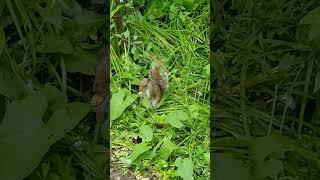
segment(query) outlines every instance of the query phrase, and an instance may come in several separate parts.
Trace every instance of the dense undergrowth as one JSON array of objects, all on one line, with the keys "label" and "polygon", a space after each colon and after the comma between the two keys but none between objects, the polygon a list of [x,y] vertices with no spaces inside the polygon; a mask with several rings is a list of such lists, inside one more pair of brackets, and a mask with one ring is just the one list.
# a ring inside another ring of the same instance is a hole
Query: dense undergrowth
[{"label": "dense undergrowth", "polygon": [[[110,29],[104,26],[107,22],[104,1],[81,1],[67,0],[37,1],[5,0],[0,2],[0,157],[0,178],[5,179],[80,179],[105,179],[107,166],[106,142],[95,143],[95,118],[89,104],[92,96],[92,86],[95,66],[103,55],[103,47],[106,42],[106,32],[111,31],[110,42],[111,70],[111,134],[113,162],[124,171],[129,170],[144,175],[152,172],[166,179],[209,179],[209,146],[210,142],[209,117],[209,67],[208,63],[209,25],[209,1],[131,1],[123,3],[110,1]],[[320,2],[316,0],[282,0],[272,1],[242,0],[238,1],[210,1],[212,7],[210,55],[213,72],[211,77],[212,87],[214,142],[213,166],[215,179],[292,179],[315,180],[320,178],[319,153],[320,80],[319,67],[319,35]],[[162,100],[158,111],[154,111],[145,100],[140,102],[136,91],[140,80],[146,77],[151,64],[158,59],[163,61],[169,73],[170,86]]]},{"label": "dense undergrowth", "polygon": [[213,99],[214,149],[213,158],[215,162],[213,166],[215,179],[235,179],[239,180],[258,179],[293,179],[314,180],[320,178],[319,154],[320,90],[319,31],[320,16],[319,1],[315,0],[287,0],[267,1],[244,0],[240,1],[211,1],[212,8],[211,49],[211,62],[213,70]]},{"label": "dense undergrowth", "polygon": [[[92,88],[96,64],[102,59],[104,47],[106,42],[107,22],[105,1],[50,0],[46,1],[30,0],[26,1],[18,0],[2,0],[0,4],[0,134],[0,179],[8,180],[25,179],[35,180],[39,179],[56,180],[101,180],[106,178],[107,160],[105,144],[101,141],[102,137],[94,137],[95,116],[90,107],[90,101],[93,94]],[[95,143],[92,139],[100,139],[99,144]]]},{"label": "dense undergrowth", "polygon": [[[209,51],[209,1],[131,1],[123,3],[111,1],[110,53],[111,89],[112,95],[110,103],[111,109],[111,136],[112,158],[115,165],[121,168],[125,172],[129,170],[141,176],[147,176],[153,173],[165,179],[193,179],[209,179],[209,148],[210,144],[209,111],[210,107],[209,102],[209,63],[208,59]],[[157,59],[163,62],[169,74],[169,88],[161,100],[159,109],[154,111],[145,97],[141,103],[138,94],[138,86],[141,80],[146,77],[151,66]]]}]

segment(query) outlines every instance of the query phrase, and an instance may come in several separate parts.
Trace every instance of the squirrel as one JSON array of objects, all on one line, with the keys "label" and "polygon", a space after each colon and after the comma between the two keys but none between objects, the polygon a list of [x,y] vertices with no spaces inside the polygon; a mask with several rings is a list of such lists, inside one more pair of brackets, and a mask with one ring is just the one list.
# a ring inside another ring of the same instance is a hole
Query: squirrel
[{"label": "squirrel", "polygon": [[167,89],[168,87],[168,79],[166,76],[166,74],[162,73],[161,72],[162,65],[158,62],[157,62],[154,68],[149,71],[149,73],[148,78],[145,78],[140,82],[139,87],[139,95],[141,98],[146,95],[147,97],[151,102],[152,108],[157,109],[162,96]]},{"label": "squirrel", "polygon": [[96,66],[96,71],[94,83],[93,88],[94,93],[95,93],[92,99],[91,103],[94,108],[98,108],[96,107],[100,105],[106,100],[107,92],[107,61],[108,60],[104,59]]},{"label": "squirrel", "polygon": [[96,114],[96,121],[95,136],[94,142],[98,142],[100,138],[101,135],[105,136],[104,129],[106,132],[106,134],[109,134],[108,129],[109,124],[107,121],[107,116],[109,109],[109,104],[107,100],[109,99],[109,91],[108,86],[110,81],[109,80],[109,73],[108,69],[109,65],[109,55],[108,57],[109,52],[109,48],[108,45],[105,49],[105,56],[96,67],[95,79],[94,80],[93,89],[94,95],[91,100],[91,104]]}]

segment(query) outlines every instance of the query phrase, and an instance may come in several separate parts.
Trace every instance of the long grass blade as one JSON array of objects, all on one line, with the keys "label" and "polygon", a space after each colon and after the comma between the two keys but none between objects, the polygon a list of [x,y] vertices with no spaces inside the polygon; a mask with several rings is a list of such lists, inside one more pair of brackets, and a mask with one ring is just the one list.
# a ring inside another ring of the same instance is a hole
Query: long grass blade
[{"label": "long grass blade", "polygon": [[27,34],[30,45],[31,57],[33,66],[35,67],[37,62],[36,57],[36,52],[35,39],[33,29],[29,16],[27,14],[25,9],[20,0],[15,0],[15,3],[18,9],[21,16],[23,22],[28,29],[28,30],[26,29]]},{"label": "long grass blade", "polygon": [[245,103],[246,99],[245,92],[246,86],[245,88],[246,81],[247,65],[243,64],[245,65],[242,65],[240,79],[240,98],[241,114],[241,118],[243,125],[244,131],[246,136],[250,136],[250,132],[249,130],[247,116],[246,111],[246,107]]},{"label": "long grass blade", "polygon": [[18,33],[23,45],[25,50],[27,49],[26,46],[24,39],[23,33],[22,32],[21,27],[19,23],[13,7],[11,1],[12,0],[5,0],[6,2],[6,4],[8,8],[14,23],[16,27]]},{"label": "long grass blade", "polygon": [[273,101],[271,116],[269,125],[268,130],[268,131],[267,135],[271,135],[271,133],[274,117],[276,104],[277,100],[278,90],[278,83],[275,87]]},{"label": "long grass blade", "polygon": [[298,136],[301,137],[302,133],[303,120],[304,116],[305,109],[307,101],[307,97],[308,93],[310,80],[312,72],[314,61],[314,57],[312,57],[308,63],[307,68],[307,73],[305,79],[304,89],[303,92],[304,96],[302,96],[302,101],[299,114],[298,131]]}]

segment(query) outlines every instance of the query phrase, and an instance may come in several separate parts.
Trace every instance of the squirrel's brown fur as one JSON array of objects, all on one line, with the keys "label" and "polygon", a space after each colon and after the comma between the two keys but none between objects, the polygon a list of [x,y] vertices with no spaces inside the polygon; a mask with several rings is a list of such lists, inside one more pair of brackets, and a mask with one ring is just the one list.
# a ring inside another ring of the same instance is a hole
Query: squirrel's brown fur
[{"label": "squirrel's brown fur", "polygon": [[145,95],[149,98],[154,109],[157,109],[158,104],[161,99],[161,97],[165,91],[167,87],[167,79],[161,75],[160,71],[162,66],[161,64],[157,62],[154,69],[151,69],[149,72],[149,76],[148,78],[144,78],[140,83],[139,88],[139,93],[141,97]]}]

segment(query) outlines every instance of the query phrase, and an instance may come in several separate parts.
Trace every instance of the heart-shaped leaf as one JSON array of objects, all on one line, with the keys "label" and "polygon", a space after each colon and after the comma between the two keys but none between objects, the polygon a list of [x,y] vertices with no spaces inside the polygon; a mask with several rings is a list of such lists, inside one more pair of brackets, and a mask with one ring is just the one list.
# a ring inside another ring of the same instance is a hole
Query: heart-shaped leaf
[{"label": "heart-shaped leaf", "polygon": [[13,72],[8,70],[3,67],[0,67],[0,94],[1,94],[11,99],[17,99],[23,97],[26,93],[22,83]]},{"label": "heart-shaped leaf", "polygon": [[78,102],[67,104],[62,108],[54,109],[50,108],[54,111],[47,124],[43,123],[43,119],[46,111],[51,104],[44,95],[45,93],[41,91],[31,95],[22,100],[17,100],[10,103],[2,123],[0,126],[0,158],[2,159],[0,162],[0,176],[2,179],[11,180],[22,179],[28,175],[36,168],[51,145],[63,137],[65,133],[73,129],[78,122],[88,113],[90,105]]},{"label": "heart-shaped leaf", "polygon": [[144,143],[136,144],[134,147],[134,149],[130,158],[130,161],[133,162],[141,155],[145,152],[149,150],[150,148],[151,150],[151,146],[147,146],[149,145],[147,144],[143,142]]},{"label": "heart-shaped leaf", "polygon": [[300,24],[320,24],[320,7],[316,8],[312,10],[305,16],[301,19]]},{"label": "heart-shaped leaf", "polygon": [[185,125],[180,121],[184,121],[189,118],[188,117],[187,113],[186,113],[183,111],[174,111],[176,112],[171,112],[167,115],[166,116],[166,122],[170,124],[172,126],[180,129],[181,128]]},{"label": "heart-shaped leaf", "polygon": [[178,168],[177,172],[179,173],[177,174],[185,180],[192,180],[194,179],[193,174],[193,164],[191,159],[187,158],[181,159],[182,158],[177,158],[176,162],[175,163]]},{"label": "heart-shaped leaf", "polygon": [[110,117],[111,121],[116,119],[119,118],[126,108],[134,102],[138,96],[139,95],[133,94],[130,93],[130,92],[123,90],[119,90],[117,93],[113,94],[112,95],[110,102]]},{"label": "heart-shaped leaf", "polygon": [[249,167],[245,165],[245,163],[229,154],[223,153],[214,153],[213,156],[214,163],[213,165],[214,169],[213,174],[214,179],[221,180],[225,179],[226,180],[249,180],[250,178]]},{"label": "heart-shaped leaf", "polygon": [[[251,146],[249,147],[250,155],[254,169],[254,176],[259,179],[263,179],[268,177],[275,178],[283,169],[283,165],[280,158],[284,158],[284,153],[288,151],[299,153],[303,157],[308,160],[317,160],[317,155],[303,148],[292,139],[288,137],[275,134],[274,135],[262,137],[255,139]],[[275,157],[271,157],[272,154],[277,156]]]},{"label": "heart-shaped leaf", "polygon": [[144,125],[140,127],[140,133],[141,133],[143,138],[145,141],[146,142],[150,142],[152,140],[153,136],[153,131],[151,127],[147,125]]},{"label": "heart-shaped leaf", "polygon": [[161,146],[159,153],[160,158],[164,160],[167,160],[173,151],[176,147],[174,143],[169,140],[167,141],[165,141]]}]

